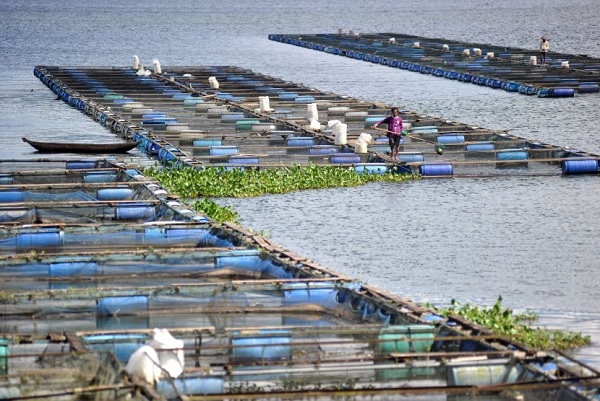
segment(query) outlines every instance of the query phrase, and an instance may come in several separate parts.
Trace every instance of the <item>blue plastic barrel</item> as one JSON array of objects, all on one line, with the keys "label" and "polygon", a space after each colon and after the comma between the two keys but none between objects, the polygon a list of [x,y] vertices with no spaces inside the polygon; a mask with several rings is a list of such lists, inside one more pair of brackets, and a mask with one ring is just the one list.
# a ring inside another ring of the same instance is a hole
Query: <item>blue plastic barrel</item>
[{"label": "blue plastic barrel", "polygon": [[97,199],[102,201],[111,200],[124,200],[131,199],[134,192],[132,188],[102,188],[97,190]]},{"label": "blue plastic barrel", "polygon": [[360,163],[361,159],[359,155],[351,153],[338,153],[336,154],[331,154],[329,157],[329,162],[332,163]]},{"label": "blue plastic barrel", "polygon": [[284,302],[287,304],[299,304],[310,303],[325,306],[328,300],[334,300],[338,291],[333,283],[329,282],[310,282],[308,283],[291,283],[282,285],[282,289],[284,293]]},{"label": "blue plastic barrel", "polygon": [[291,333],[287,330],[260,330],[257,336],[244,336],[242,337],[240,333],[234,332],[231,339],[233,358],[237,360],[266,360],[287,359],[291,358]]},{"label": "blue plastic barrel", "polygon": [[147,336],[143,334],[104,334],[100,335],[95,335],[83,336],[83,340],[85,343],[87,348],[97,352],[111,352],[116,356],[118,360],[124,363],[127,363],[132,354],[147,341]]},{"label": "blue plastic barrel", "polygon": [[412,127],[412,133],[415,134],[420,134],[437,133],[438,131],[437,127],[435,126],[420,126],[418,127]]},{"label": "blue plastic barrel", "polygon": [[79,169],[92,169],[96,168],[96,161],[92,160],[88,161],[83,160],[81,161],[67,161],[66,164],[66,169],[72,169],[70,170]]},{"label": "blue plastic barrel", "polygon": [[0,191],[0,203],[22,202],[24,201],[24,193],[21,191]]},{"label": "blue plastic barrel", "polygon": [[58,229],[40,229],[19,233],[16,238],[16,247],[30,249],[63,245],[64,235],[62,231]]},{"label": "blue plastic barrel", "polygon": [[499,160],[527,160],[528,158],[528,154],[527,150],[519,149],[507,149],[503,150],[499,150],[496,154],[496,159]]},{"label": "blue plastic barrel", "polygon": [[116,206],[115,211],[115,220],[139,220],[141,219],[146,220],[155,217],[155,211],[154,206],[142,203],[134,203],[130,204],[125,204]]},{"label": "blue plastic barrel", "polygon": [[462,143],[466,140],[464,140],[464,135],[449,133],[448,134],[444,134],[437,137],[437,142],[441,144],[451,144]]},{"label": "blue plastic barrel", "polygon": [[191,98],[184,99],[184,106],[194,106],[199,103],[204,103],[204,99],[200,98],[193,98],[195,97]]},{"label": "blue plastic barrel", "polygon": [[228,163],[235,164],[249,164],[258,165],[260,161],[259,157],[251,156],[231,156],[229,157],[228,158]]},{"label": "blue plastic barrel", "polygon": [[477,143],[467,144],[466,149],[468,151],[493,151],[495,147],[494,143],[492,142],[479,142],[481,143]]},{"label": "blue plastic barrel", "polygon": [[563,174],[567,175],[576,174],[590,174],[597,173],[599,168],[597,159],[593,159],[573,158],[574,159],[562,160],[562,170]]},{"label": "blue plastic barrel", "polygon": [[578,89],[577,88],[578,93],[595,93],[600,91],[600,87],[598,83],[592,82],[581,82],[583,83],[579,84]]},{"label": "blue plastic barrel", "polygon": [[189,377],[179,378],[172,380],[162,380],[156,383],[157,392],[159,393],[167,399],[177,399],[181,397],[192,396],[199,396],[211,394],[223,394],[224,390],[224,381],[223,377],[203,377]]},{"label": "blue plastic barrel", "polygon": [[222,114],[220,118],[221,122],[229,122],[233,123],[239,120],[241,120],[245,118],[245,117],[244,113],[225,113],[227,114]]},{"label": "blue plastic barrel", "polygon": [[131,314],[135,314],[149,310],[148,309],[149,303],[148,296],[142,295],[132,295],[130,296],[123,296],[107,297],[97,300],[96,309],[96,313],[100,316],[113,316],[117,314],[124,315]]},{"label": "blue plastic barrel", "polygon": [[400,161],[408,163],[415,162],[420,162],[424,161],[424,157],[423,153],[419,152],[399,152],[397,157]]},{"label": "blue plastic barrel", "polygon": [[574,97],[575,91],[575,89],[571,88],[554,88],[553,91],[553,97]]},{"label": "blue plastic barrel", "polygon": [[286,140],[287,146],[310,146],[314,145],[314,138],[312,137],[291,137]]},{"label": "blue plastic barrel", "polygon": [[49,276],[54,277],[89,276],[95,276],[97,273],[97,269],[98,267],[96,262],[62,262],[58,263],[50,263],[49,265],[48,272]]},{"label": "blue plastic barrel", "polygon": [[334,145],[315,145],[309,148],[309,154],[314,155],[323,155],[337,153],[338,151],[338,147]]},{"label": "blue plastic barrel", "polygon": [[93,172],[88,172],[83,175],[83,183],[98,183],[115,182],[117,179],[117,175],[115,172],[107,171],[95,171],[97,172],[91,171]]},{"label": "blue plastic barrel", "polygon": [[419,166],[419,173],[424,176],[438,176],[453,175],[453,165],[450,163],[426,163],[428,164],[423,164]]},{"label": "blue plastic barrel", "polygon": [[354,166],[354,171],[359,173],[380,174],[385,174],[388,170],[388,166],[383,163],[359,163]]},{"label": "blue plastic barrel", "polygon": [[220,156],[233,154],[237,154],[238,152],[238,147],[236,146],[210,146],[209,153],[212,156]]},{"label": "blue plastic barrel", "polygon": [[315,101],[315,98],[312,96],[298,96],[294,98],[294,101],[297,103],[311,103]]}]

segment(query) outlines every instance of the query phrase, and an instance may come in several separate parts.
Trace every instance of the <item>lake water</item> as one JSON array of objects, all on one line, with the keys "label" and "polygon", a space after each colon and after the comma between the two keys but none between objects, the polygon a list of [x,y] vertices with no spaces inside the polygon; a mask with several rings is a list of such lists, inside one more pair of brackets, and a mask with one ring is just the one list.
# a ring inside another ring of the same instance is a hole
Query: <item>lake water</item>
[{"label": "lake water", "polygon": [[[549,37],[552,51],[600,57],[599,37],[600,3],[595,0],[558,1],[512,0],[483,1],[479,0],[386,1],[352,2],[347,1],[181,0],[170,2],[151,0],[140,2],[73,0],[46,0],[42,2],[17,0],[0,2],[0,159],[38,157],[19,138],[23,135],[64,140],[81,134],[112,139],[113,134],[58,100],[32,73],[34,65],[89,66],[129,66],[135,53],[148,68],[156,57],[166,72],[170,66],[233,65],[327,91],[399,106],[412,111],[494,129],[507,129],[516,135],[599,154],[598,94],[552,99],[529,97],[390,68],[269,41],[268,33],[334,33],[340,28],[360,33],[391,32],[532,49],[534,56],[540,35]],[[446,304],[452,299],[491,306],[501,294],[507,307],[538,312],[543,326],[576,330],[592,336],[592,345],[577,352],[576,356],[600,369],[600,291],[598,287],[598,256],[600,180],[598,176],[570,176],[424,180],[400,184],[374,184],[358,188],[309,191],[250,199],[226,199],[219,202],[236,207],[245,226],[266,233],[274,242],[357,279],[423,303]]]}]

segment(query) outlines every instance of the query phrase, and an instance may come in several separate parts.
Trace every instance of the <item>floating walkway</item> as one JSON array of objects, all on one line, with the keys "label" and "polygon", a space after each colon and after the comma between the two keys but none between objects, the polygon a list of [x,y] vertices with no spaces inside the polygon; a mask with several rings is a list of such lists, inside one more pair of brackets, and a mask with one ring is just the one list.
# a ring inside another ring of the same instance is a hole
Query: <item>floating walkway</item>
[{"label": "floating walkway", "polygon": [[595,93],[600,92],[600,60],[583,55],[563,54],[549,51],[545,66],[537,65],[537,50],[511,48],[478,43],[470,43],[392,33],[360,34],[338,32],[338,34],[269,34],[270,40],[382,65],[496,89],[528,95],[536,95],[540,97],[572,97],[576,94]]},{"label": "floating walkway", "polygon": [[353,168],[357,171],[372,173],[397,172],[433,177],[525,175],[596,174],[598,170],[598,156],[584,151],[569,149],[512,135],[504,131],[496,131],[418,114],[407,110],[401,110],[407,134],[400,153],[396,159],[389,158],[387,139],[381,132],[371,129],[372,125],[385,117],[389,111],[389,106],[362,101],[301,86],[234,67],[176,67],[156,73],[129,68],[64,68],[38,66],[33,73],[62,100],[111,130],[121,138],[140,142],[139,149],[161,162],[185,165],[195,168],[222,167],[227,169],[270,168],[313,164]]},{"label": "floating walkway", "polygon": [[267,239],[235,225],[218,224],[180,203],[176,197],[134,167],[103,159],[68,160],[52,159],[0,161],[0,264],[2,319],[0,334],[0,398],[36,400],[59,399],[163,400],[260,399],[324,400],[339,397],[362,400],[388,397],[392,394],[417,399],[464,397],[475,400],[501,399],[507,391],[525,399],[596,399],[600,373],[560,353],[536,351],[458,318],[445,318],[404,298],[359,283],[278,246]]}]

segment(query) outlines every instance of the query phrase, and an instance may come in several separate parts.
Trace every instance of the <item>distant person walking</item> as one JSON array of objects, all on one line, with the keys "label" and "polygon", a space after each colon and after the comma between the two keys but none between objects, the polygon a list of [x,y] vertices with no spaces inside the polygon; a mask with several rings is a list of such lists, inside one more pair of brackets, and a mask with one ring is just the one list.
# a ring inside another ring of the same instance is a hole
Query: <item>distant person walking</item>
[{"label": "distant person walking", "polygon": [[387,124],[386,136],[389,138],[390,153],[391,158],[397,158],[399,152],[399,148],[402,141],[403,120],[399,113],[398,107],[392,107],[391,110],[392,115],[385,118],[380,121],[372,126],[372,128],[377,129],[379,125],[383,124]]},{"label": "distant person walking", "polygon": [[540,64],[545,66],[546,62],[546,57],[549,47],[549,42],[544,35],[543,37],[542,35],[541,40],[539,46],[540,60]]}]

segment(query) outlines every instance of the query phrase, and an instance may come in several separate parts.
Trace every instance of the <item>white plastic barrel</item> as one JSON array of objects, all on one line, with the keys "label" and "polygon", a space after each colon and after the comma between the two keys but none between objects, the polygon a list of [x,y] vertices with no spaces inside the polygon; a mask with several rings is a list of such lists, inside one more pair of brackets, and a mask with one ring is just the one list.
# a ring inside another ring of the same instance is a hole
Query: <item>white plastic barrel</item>
[{"label": "white plastic barrel", "polygon": [[481,56],[482,54],[482,52],[480,48],[473,48],[473,53],[477,56]]},{"label": "white plastic barrel", "polygon": [[337,145],[343,145],[347,144],[347,124],[339,122],[332,126],[332,131],[334,134],[334,144]]},{"label": "white plastic barrel", "polygon": [[274,110],[271,108],[270,107],[270,101],[268,96],[259,96],[259,111],[264,113],[265,112],[269,112]]},{"label": "white plastic barrel", "polygon": [[413,47],[416,48],[420,48],[420,42],[414,42]]},{"label": "white plastic barrel", "polygon": [[443,44],[442,49],[443,47],[443,51],[449,51],[449,45],[445,44]]},{"label": "white plastic barrel", "polygon": [[470,50],[468,49],[464,49],[462,53],[464,55],[462,56],[469,57],[470,57]]},{"label": "white plastic barrel", "polygon": [[537,56],[530,56],[530,65],[534,66],[537,65]]},{"label": "white plastic barrel", "polygon": [[359,139],[356,143],[355,146],[355,153],[360,154],[368,153],[367,152],[367,143]]},{"label": "white plastic barrel", "polygon": [[219,89],[219,83],[216,77],[212,76],[208,78],[208,81],[210,85],[211,89]]},{"label": "white plastic barrel", "polygon": [[487,52],[487,58],[490,59],[494,58],[495,56],[494,52]]},{"label": "white plastic barrel", "polygon": [[562,61],[561,64],[561,68],[565,69],[569,69],[569,61]]},{"label": "white plastic barrel", "polygon": [[309,103],[307,106],[307,118],[309,121],[314,120],[312,119],[318,120],[318,111],[316,103]]}]

